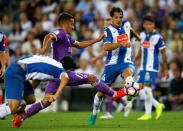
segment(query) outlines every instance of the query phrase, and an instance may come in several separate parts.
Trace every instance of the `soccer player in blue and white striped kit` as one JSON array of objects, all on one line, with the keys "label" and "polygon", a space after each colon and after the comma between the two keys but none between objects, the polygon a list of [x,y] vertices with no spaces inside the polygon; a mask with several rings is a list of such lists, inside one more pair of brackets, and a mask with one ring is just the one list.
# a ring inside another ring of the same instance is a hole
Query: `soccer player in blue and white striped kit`
[{"label": "soccer player in blue and white striped kit", "polygon": [[[152,104],[156,109],[156,119],[160,119],[159,118],[162,112],[164,105],[159,103],[158,101],[153,98],[152,91],[152,86],[154,86],[158,71],[159,71],[159,53],[161,53],[162,54],[163,62],[164,76],[168,79],[169,76],[168,71],[167,64],[167,60],[165,46],[164,41],[162,37],[155,29],[155,22],[153,17],[151,16],[145,16],[143,19],[143,26],[145,30],[143,33],[142,31],[140,35],[141,37],[141,46],[134,61],[135,61],[140,58],[141,60],[140,73],[139,71],[138,78],[138,83],[142,85],[144,89],[145,95],[145,114],[137,119],[140,120],[147,120],[151,119]],[[144,92],[142,90],[140,94]]]},{"label": "soccer player in blue and white striped kit", "polygon": [[[110,12],[110,16],[112,17],[112,24],[105,28],[106,39],[103,40],[104,45],[103,46],[104,50],[107,51],[107,59],[105,64],[105,68],[101,79],[102,81],[103,82],[109,86],[113,83],[118,75],[121,75],[124,79],[126,83],[134,81],[133,77],[135,68],[133,64],[132,51],[130,40],[130,35],[131,25],[129,21],[123,21],[123,11],[118,7],[113,7]],[[95,96],[94,100],[94,104],[93,111],[89,119],[88,124],[90,125],[94,125],[96,120],[97,115],[99,111],[101,104],[102,103],[104,94],[102,92],[98,92]]]},{"label": "soccer player in blue and white striped kit", "polygon": [[60,94],[65,87],[68,82],[69,79],[67,74],[61,63],[49,57],[45,56],[33,55],[34,56],[30,56],[19,59],[16,63],[12,64],[6,69],[5,76],[5,89],[6,97],[8,101],[8,105],[7,103],[0,105],[0,118],[2,118],[6,116],[11,114],[15,114],[19,111],[19,107],[21,103],[22,100],[23,102],[23,97],[28,96],[32,94],[34,94],[33,88],[28,88],[25,86],[25,82],[29,80],[39,80],[39,81],[43,80],[60,79],[61,81],[59,87],[57,91],[54,95],[50,95],[48,99],[50,100],[48,101],[53,101],[57,99]]}]

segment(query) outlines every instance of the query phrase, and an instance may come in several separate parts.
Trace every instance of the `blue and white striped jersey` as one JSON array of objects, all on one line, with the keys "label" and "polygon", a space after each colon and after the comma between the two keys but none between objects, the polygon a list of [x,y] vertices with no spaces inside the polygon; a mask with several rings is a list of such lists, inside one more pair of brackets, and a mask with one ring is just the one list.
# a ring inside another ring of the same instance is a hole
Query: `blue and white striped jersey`
[{"label": "blue and white striped jersey", "polygon": [[0,31],[0,52],[4,52],[5,50],[4,35],[4,33]]},{"label": "blue and white striped jersey", "polygon": [[47,56],[39,55],[34,55],[26,57],[25,57],[18,60],[18,62],[24,63],[25,64],[26,80],[44,80],[59,79],[61,78],[61,74],[64,72],[66,72],[62,65],[62,64],[51,58]]},{"label": "blue and white striped jersey", "polygon": [[[130,33],[131,25],[129,21],[124,21],[123,20],[122,25],[120,28],[116,28],[111,24],[107,27],[105,29],[105,34],[108,36],[103,41],[104,44],[108,42],[113,43],[111,44],[122,42],[130,42]],[[107,55],[106,66],[109,65],[119,64],[128,63],[133,63],[132,54],[132,49],[130,48],[120,47],[114,50],[107,51]]]},{"label": "blue and white striped jersey", "polygon": [[164,41],[161,35],[160,35],[155,29],[153,33],[149,35],[149,34],[146,33],[148,32],[141,32],[140,36],[141,38],[141,48],[142,52],[141,57],[141,65],[140,70],[142,70],[158,72],[159,68],[159,52],[160,50],[165,48],[165,46]]}]

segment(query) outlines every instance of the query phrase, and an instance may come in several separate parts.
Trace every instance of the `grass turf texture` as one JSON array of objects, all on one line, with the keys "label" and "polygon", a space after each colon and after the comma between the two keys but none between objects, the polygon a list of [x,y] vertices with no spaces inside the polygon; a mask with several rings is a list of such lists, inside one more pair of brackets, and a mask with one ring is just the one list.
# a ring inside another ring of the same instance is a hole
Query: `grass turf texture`
[{"label": "grass turf texture", "polygon": [[[93,127],[89,127],[88,124],[88,119],[90,115],[90,112],[60,112],[56,113],[40,113],[37,115],[25,121],[24,122],[21,127],[17,129],[13,128],[12,127],[12,116],[8,116],[6,120],[0,120],[0,131],[32,131],[36,130],[43,131],[70,131],[68,130],[77,131],[154,131],[183,131],[183,112],[163,112],[163,116],[158,120],[155,120],[155,113],[151,114],[153,115],[153,119],[152,120],[144,121],[138,121],[135,119],[143,114],[142,112],[133,112],[126,118],[123,117],[123,113],[116,113],[114,114],[115,118],[114,119],[104,120],[99,119],[99,117],[96,121],[96,125]],[[99,116],[100,116],[104,114],[105,113],[100,113]]]}]

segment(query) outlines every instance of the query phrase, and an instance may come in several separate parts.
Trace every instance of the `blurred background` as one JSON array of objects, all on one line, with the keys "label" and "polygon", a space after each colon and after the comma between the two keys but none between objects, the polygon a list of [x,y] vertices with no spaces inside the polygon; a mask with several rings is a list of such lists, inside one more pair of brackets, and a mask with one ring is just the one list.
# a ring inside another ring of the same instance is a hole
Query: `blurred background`
[{"label": "blurred background", "polygon": [[[161,67],[158,75],[156,85],[153,89],[154,96],[161,102],[166,105],[166,110],[183,110],[183,71],[182,73],[183,65],[183,0],[23,0],[0,0],[0,20],[1,18],[0,31],[4,32],[7,37],[9,56],[7,58],[11,64],[21,57],[34,54],[42,47],[44,36],[50,32],[58,28],[58,22],[57,22],[60,12],[67,11],[75,17],[75,30],[72,31],[71,36],[74,39],[78,41],[85,41],[97,38],[103,31],[105,26],[104,24],[104,20],[109,17],[109,12],[112,7],[115,6],[122,8],[124,15],[124,20],[128,20],[131,22],[132,26],[137,33],[143,32],[142,21],[143,16],[147,14],[154,16],[156,23],[156,29],[162,34],[167,48],[166,47],[170,77],[168,80],[165,79]],[[94,89],[88,85],[84,85],[79,88],[75,87],[73,88],[67,87],[59,100],[54,103],[47,111],[54,111],[83,110],[92,110],[93,97],[95,93],[95,89]],[[81,68],[76,70],[76,72],[85,72],[95,74],[99,79],[104,69],[105,59],[99,60],[94,64],[91,60],[100,54],[102,49],[102,42],[99,42],[85,49],[72,49],[72,54],[76,61],[80,64]],[[36,95],[38,102],[43,96],[46,82],[42,82],[40,88],[36,89]],[[133,109],[138,111],[142,111],[144,107],[143,100],[139,98],[135,102]],[[139,47],[139,42],[132,36],[131,41],[133,45],[133,55],[135,55]],[[122,86],[122,79],[119,77],[116,82],[115,87],[116,89]],[[121,105],[117,103],[113,103],[117,111],[121,111],[122,109]],[[1,90],[4,87],[2,79],[1,81]],[[105,110],[106,106],[105,101],[102,109]],[[136,73],[138,73],[138,65],[136,68]],[[51,55],[50,50],[47,52]],[[160,57],[160,61],[162,61],[161,56]]]}]

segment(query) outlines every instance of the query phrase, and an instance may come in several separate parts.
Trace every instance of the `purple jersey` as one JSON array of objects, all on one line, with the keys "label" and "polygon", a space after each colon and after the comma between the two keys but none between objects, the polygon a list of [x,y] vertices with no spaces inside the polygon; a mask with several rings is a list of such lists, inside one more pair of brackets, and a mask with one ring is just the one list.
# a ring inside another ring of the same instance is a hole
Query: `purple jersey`
[{"label": "purple jersey", "polygon": [[74,40],[67,34],[66,33],[63,29],[57,29],[56,31],[52,32],[53,36],[54,34],[56,38],[56,40],[52,40],[52,45],[53,59],[54,59],[58,61],[59,61],[65,56],[71,56],[71,47],[73,43],[74,45],[75,41],[76,40]]}]

